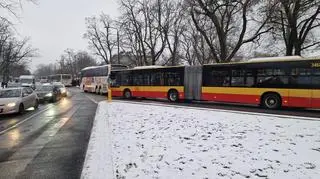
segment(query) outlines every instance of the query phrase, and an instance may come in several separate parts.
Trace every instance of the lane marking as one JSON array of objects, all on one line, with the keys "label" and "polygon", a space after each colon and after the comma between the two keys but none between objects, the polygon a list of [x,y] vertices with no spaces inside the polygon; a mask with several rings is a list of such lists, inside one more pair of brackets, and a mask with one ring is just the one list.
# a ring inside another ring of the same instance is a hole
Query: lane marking
[{"label": "lane marking", "polygon": [[2,131],[0,131],[0,135],[2,135],[7,132],[17,127],[27,121],[40,114],[41,113],[45,112],[45,111],[49,110],[50,107],[53,107],[51,106],[49,106],[43,109],[44,110],[39,111],[36,113],[35,113],[19,122],[8,128]]},{"label": "lane marking", "polygon": [[100,103],[91,97],[87,95],[85,95],[86,97],[96,104]]},{"label": "lane marking", "polygon": [[259,113],[255,112],[248,112],[232,110],[218,109],[214,109],[202,107],[183,106],[171,104],[162,104],[154,102],[147,103],[143,102],[127,101],[117,100],[113,100],[117,102],[129,103],[147,105],[151,105],[149,104],[160,106],[170,107],[185,108],[195,109],[204,110],[208,110],[218,112],[226,112],[240,114],[244,114],[251,115],[272,117],[285,118],[295,119],[304,120],[316,121],[320,121],[320,118],[312,117],[305,117],[289,115],[273,114],[271,114],[263,112]]}]

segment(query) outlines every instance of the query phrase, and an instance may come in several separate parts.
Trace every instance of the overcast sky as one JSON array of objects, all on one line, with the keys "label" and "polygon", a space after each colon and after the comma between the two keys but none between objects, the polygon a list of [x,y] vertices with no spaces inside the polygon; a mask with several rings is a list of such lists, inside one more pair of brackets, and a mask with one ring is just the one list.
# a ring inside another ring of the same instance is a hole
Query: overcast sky
[{"label": "overcast sky", "polygon": [[77,50],[86,50],[88,46],[87,41],[82,38],[85,31],[85,17],[96,15],[98,15],[102,12],[116,18],[119,14],[118,9],[118,5],[116,0],[38,0],[38,4],[36,5],[28,3],[23,5],[23,11],[19,14],[21,18],[16,24],[16,28],[20,36],[30,36],[33,47],[39,49],[40,57],[34,58],[29,67],[33,71],[38,64],[42,64],[52,63],[56,61],[66,48],[71,48]]}]

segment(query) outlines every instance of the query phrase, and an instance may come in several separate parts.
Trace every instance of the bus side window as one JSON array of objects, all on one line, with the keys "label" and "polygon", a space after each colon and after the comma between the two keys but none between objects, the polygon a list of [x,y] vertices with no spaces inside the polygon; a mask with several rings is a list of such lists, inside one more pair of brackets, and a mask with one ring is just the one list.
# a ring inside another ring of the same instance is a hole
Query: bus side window
[{"label": "bus side window", "polygon": [[167,72],[165,73],[166,85],[169,86],[179,86],[181,83],[181,79],[179,73],[180,72]]},{"label": "bus side window", "polygon": [[289,81],[293,88],[294,87],[299,87],[306,86],[311,86],[312,84],[312,80],[311,75],[312,69],[306,68],[294,68],[292,69],[291,70],[291,74],[290,79]]},{"label": "bus side window", "polygon": [[164,73],[158,72],[154,73],[151,73],[150,78],[150,85],[155,86],[163,86],[164,84],[163,76],[162,74]]},{"label": "bus side window", "polygon": [[312,86],[315,88],[319,89],[320,87],[320,68],[316,68],[313,70],[312,81]]},{"label": "bus side window", "polygon": [[243,70],[232,70],[232,75],[231,86],[245,86],[245,77],[244,73],[245,74]]},{"label": "bus side window", "polygon": [[286,69],[258,69],[257,74],[257,86],[260,87],[271,87],[276,88],[280,87],[280,88],[284,87],[288,85],[288,76],[286,71],[284,70]]},{"label": "bus side window", "polygon": [[205,78],[210,78],[208,79],[207,80],[208,86],[215,86],[219,87],[226,86],[230,86],[230,80],[229,71],[227,70],[213,70],[210,74],[210,76]]}]

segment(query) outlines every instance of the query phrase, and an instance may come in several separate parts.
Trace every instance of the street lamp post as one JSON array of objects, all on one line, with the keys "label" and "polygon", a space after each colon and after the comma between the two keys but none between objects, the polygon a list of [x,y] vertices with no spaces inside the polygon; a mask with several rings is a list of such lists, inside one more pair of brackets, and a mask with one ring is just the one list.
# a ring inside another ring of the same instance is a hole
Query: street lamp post
[{"label": "street lamp post", "polygon": [[120,63],[120,53],[119,40],[119,32],[117,28],[117,42],[118,54],[117,58],[118,62],[119,65]]},{"label": "street lamp post", "polygon": [[115,29],[117,32],[116,31],[117,39],[117,52],[118,54],[117,55],[117,60],[119,65],[120,63],[120,45],[119,32],[118,28],[112,27],[109,26],[109,28]]}]

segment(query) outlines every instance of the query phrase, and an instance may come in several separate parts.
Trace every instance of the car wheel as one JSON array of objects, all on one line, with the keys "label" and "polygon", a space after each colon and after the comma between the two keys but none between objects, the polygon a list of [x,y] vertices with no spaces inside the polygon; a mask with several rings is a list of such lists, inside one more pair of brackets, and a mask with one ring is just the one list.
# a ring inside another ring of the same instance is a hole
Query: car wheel
[{"label": "car wheel", "polygon": [[51,100],[51,103],[53,103],[57,101],[57,98],[53,96]]},{"label": "car wheel", "polygon": [[38,109],[39,105],[39,103],[37,99],[35,102],[34,108],[37,109]]},{"label": "car wheel", "polygon": [[24,105],[22,104],[20,104],[19,107],[19,111],[17,111],[21,114],[23,114],[25,111]]}]

